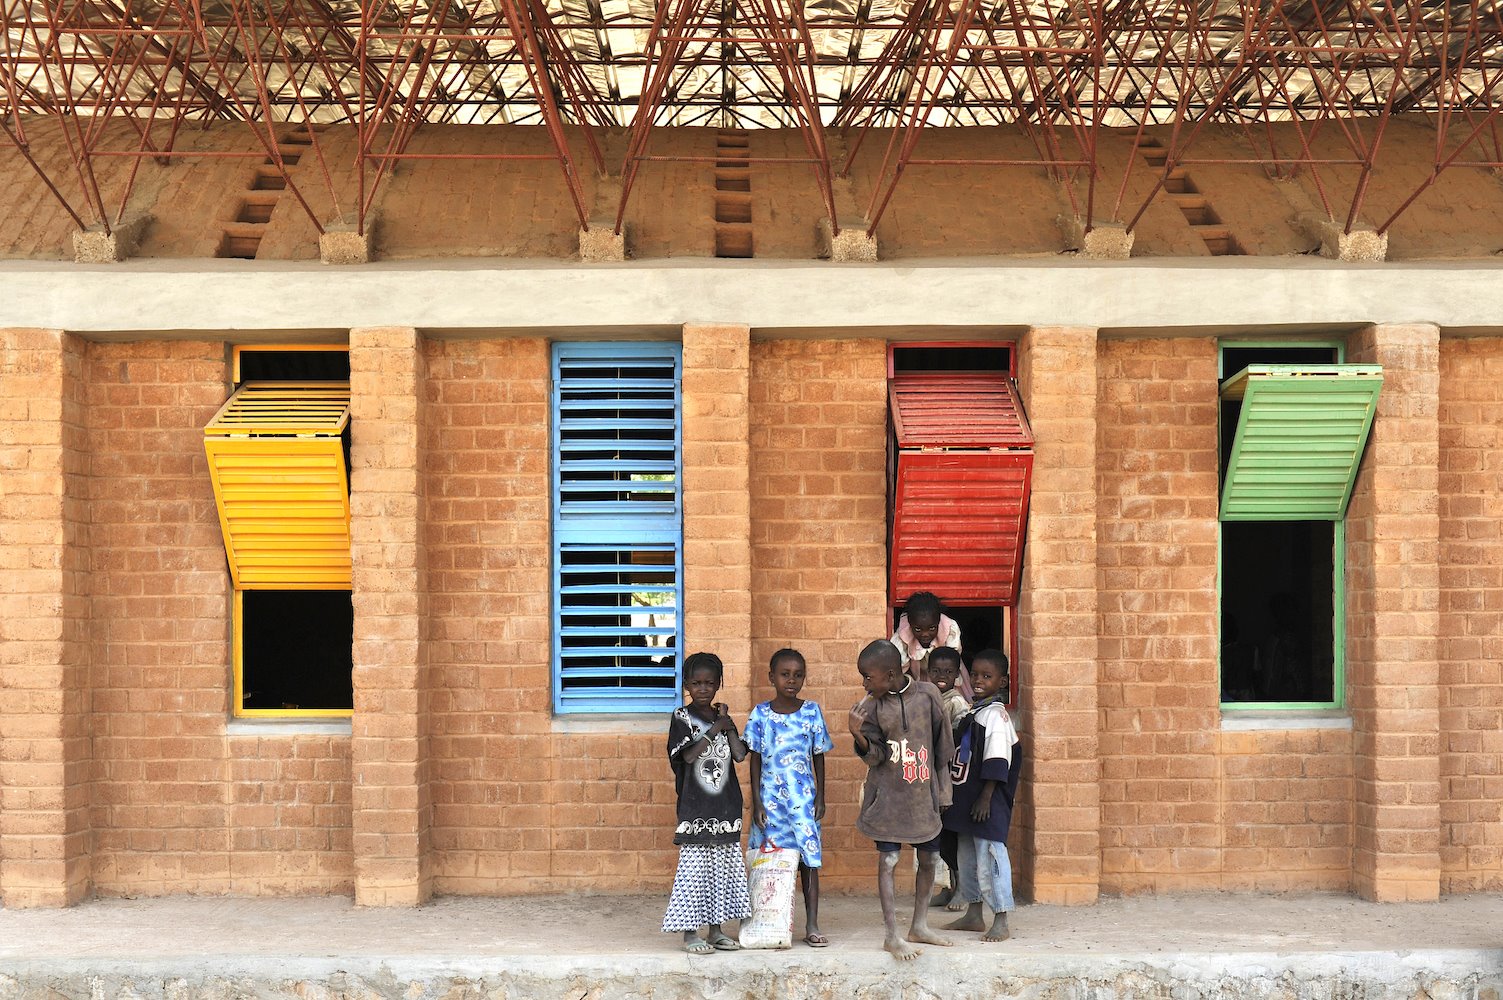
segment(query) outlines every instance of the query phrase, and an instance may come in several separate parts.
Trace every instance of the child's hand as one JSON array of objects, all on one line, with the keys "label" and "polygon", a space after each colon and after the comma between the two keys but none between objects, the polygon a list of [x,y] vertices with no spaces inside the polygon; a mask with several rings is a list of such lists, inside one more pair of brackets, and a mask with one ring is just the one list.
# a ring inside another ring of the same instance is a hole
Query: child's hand
[{"label": "child's hand", "polygon": [[735,726],[729,715],[727,706],[723,703],[716,702],[712,706],[717,718],[710,728],[717,733],[734,731]]},{"label": "child's hand", "polygon": [[865,699],[851,709],[848,715],[848,728],[853,737],[862,738],[862,726],[868,721],[865,708],[866,699]]},{"label": "child's hand", "polygon": [[822,821],[826,810],[825,802],[823,796],[816,797],[814,808],[814,816],[817,821]]},{"label": "child's hand", "polygon": [[990,811],[990,800],[987,798],[981,798],[975,802],[971,811],[971,817],[973,821],[979,824],[984,823],[989,819]]},{"label": "child's hand", "polygon": [[764,806],[759,801],[755,806],[753,812],[753,820],[756,825],[765,831],[768,824],[767,812]]}]

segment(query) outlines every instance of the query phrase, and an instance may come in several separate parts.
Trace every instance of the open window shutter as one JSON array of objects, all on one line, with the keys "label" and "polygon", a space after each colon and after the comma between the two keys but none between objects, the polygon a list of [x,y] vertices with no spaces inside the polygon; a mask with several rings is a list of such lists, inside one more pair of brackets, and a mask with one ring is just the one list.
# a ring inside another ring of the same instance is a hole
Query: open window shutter
[{"label": "open window shutter", "polygon": [[1382,379],[1382,368],[1374,365],[1336,364],[1320,366],[1252,365],[1224,381],[1220,398],[1242,404],[1226,469],[1219,518],[1229,521],[1286,520],[1340,520],[1344,515],[1374,416]]},{"label": "open window shutter", "polygon": [[665,712],[680,705],[678,637],[682,591],[681,436],[679,427],[680,349],[676,344],[611,344],[561,344],[555,346],[553,379],[554,437],[554,706],[558,712]]},{"label": "open window shutter", "polygon": [[1009,605],[1017,602],[1033,460],[1033,439],[1012,381],[1001,374],[911,374],[900,374],[891,379],[889,399],[896,460],[892,465],[889,600],[898,605],[915,591],[930,590],[955,607]]},{"label": "open window shutter", "polygon": [[342,436],[349,419],[350,391],[348,382],[251,382],[236,391],[205,428],[205,447],[234,589],[349,589],[351,584],[349,489]]}]

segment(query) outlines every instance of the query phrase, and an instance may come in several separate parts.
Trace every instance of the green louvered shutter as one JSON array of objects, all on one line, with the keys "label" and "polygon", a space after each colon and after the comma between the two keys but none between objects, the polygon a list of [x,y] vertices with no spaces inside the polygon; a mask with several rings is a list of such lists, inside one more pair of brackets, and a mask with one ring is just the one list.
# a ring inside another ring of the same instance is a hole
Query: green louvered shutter
[{"label": "green louvered shutter", "polygon": [[1221,398],[1242,403],[1222,491],[1220,518],[1227,521],[1340,520],[1344,514],[1374,415],[1382,379],[1382,368],[1375,365],[1336,364],[1319,366],[1295,365],[1251,365],[1222,383]]}]

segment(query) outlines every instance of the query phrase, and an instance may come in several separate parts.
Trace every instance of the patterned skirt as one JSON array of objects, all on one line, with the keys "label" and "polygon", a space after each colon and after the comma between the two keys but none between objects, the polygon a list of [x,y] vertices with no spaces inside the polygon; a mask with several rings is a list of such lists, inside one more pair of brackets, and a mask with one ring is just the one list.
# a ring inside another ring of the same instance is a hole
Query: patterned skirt
[{"label": "patterned skirt", "polygon": [[682,844],[670,898],[662,927],[663,932],[693,931],[705,926],[748,917],[751,911],[746,870],[738,843],[717,845],[699,844]]}]

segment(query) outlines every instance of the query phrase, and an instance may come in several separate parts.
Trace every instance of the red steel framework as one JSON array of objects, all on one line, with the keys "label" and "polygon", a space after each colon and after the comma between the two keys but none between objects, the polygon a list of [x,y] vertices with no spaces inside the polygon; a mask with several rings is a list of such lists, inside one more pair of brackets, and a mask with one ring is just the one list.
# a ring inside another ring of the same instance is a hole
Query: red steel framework
[{"label": "red steel framework", "polygon": [[[1503,92],[1503,0],[920,0],[904,8],[888,0],[665,0],[624,9],[589,0],[0,0],[0,129],[77,225],[110,228],[122,220],[142,162],[208,157],[265,159],[318,231],[334,220],[364,228],[384,182],[398,162],[439,170],[444,160],[555,160],[582,228],[590,224],[581,169],[621,173],[618,232],[641,170],[663,157],[649,153],[651,133],[662,125],[797,128],[806,154],[781,159],[811,166],[825,212],[838,223],[832,175],[846,172],[877,129],[886,148],[862,211],[873,234],[909,169],[1045,169],[1058,179],[1085,224],[1111,219],[1133,229],[1176,170],[1198,163],[1255,163],[1280,176],[1302,171],[1311,179],[1324,214],[1349,232],[1361,224],[1392,116],[1421,114],[1434,133],[1433,171],[1375,226],[1383,232],[1448,169],[1458,166],[1503,168],[1498,116]],[[410,142],[424,124],[541,124],[549,152],[416,152]],[[924,141],[933,126],[1008,127],[1032,141],[1033,157],[995,158],[926,155]],[[1104,129],[1131,130],[1138,145],[1159,149],[1147,195],[1129,183],[1145,157],[1117,158],[1113,177],[1097,149]],[[184,138],[209,121],[245,123],[257,148],[214,148]],[[1203,138],[1216,126],[1237,129],[1250,153],[1240,159],[1198,155]],[[31,139],[43,119],[62,136],[67,163],[36,155]],[[300,128],[317,171],[288,172],[287,127]],[[599,129],[627,126],[625,154],[608,162]],[[321,125],[353,125],[354,143],[333,142]],[[830,128],[843,128],[850,152],[832,158]]]}]

